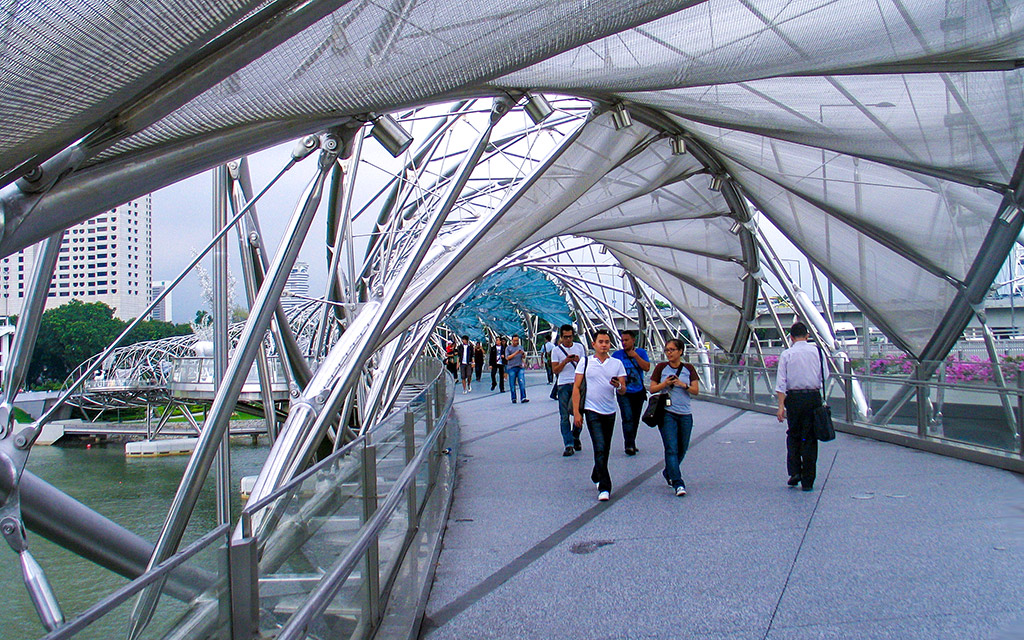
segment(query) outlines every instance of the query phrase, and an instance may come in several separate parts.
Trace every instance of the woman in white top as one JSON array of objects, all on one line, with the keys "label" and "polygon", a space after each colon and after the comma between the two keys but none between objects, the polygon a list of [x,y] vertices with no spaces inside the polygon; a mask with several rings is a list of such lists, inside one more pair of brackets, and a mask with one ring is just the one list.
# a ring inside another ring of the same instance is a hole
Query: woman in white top
[{"label": "woman in white top", "polygon": [[[610,356],[611,336],[607,330],[597,330],[594,335],[593,347],[596,355],[585,359],[582,367],[577,367],[573,391],[574,426],[580,429],[585,413],[588,429],[593,443],[595,463],[590,479],[597,484],[599,501],[606,501],[610,498],[611,482],[608,470],[608,452],[612,437],[618,407],[615,395],[626,393],[626,371],[621,361]],[[585,378],[586,390],[584,406],[580,406],[580,387]]]}]

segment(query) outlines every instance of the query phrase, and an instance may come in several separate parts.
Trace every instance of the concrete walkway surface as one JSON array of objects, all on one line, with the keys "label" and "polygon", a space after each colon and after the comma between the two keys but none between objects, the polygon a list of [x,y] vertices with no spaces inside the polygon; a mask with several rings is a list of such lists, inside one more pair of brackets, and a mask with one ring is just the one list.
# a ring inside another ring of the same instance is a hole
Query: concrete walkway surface
[{"label": "concrete walkway surface", "polygon": [[773,417],[700,401],[694,403],[695,427],[682,472],[689,494],[677,498],[661,477],[663,450],[657,430],[640,425],[639,454],[629,458],[623,452],[621,421],[617,421],[609,465],[613,483],[612,500],[599,504],[590,477],[592,450],[585,430],[583,452],[563,458],[556,401],[550,400],[542,372],[528,375],[530,403],[514,405],[482,380],[469,395],[457,395],[455,409],[461,428],[456,492],[422,631],[425,639],[680,639],[739,640],[1024,638],[1024,480],[1013,473],[848,435],[820,445],[817,483],[812,493],[786,487],[785,430]]}]

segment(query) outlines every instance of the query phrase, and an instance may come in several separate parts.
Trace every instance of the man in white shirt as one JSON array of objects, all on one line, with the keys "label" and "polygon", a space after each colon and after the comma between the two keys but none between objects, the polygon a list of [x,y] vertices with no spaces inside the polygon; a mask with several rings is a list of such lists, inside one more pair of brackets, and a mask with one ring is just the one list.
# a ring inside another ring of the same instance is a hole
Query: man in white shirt
[{"label": "man in white shirt", "polygon": [[[585,415],[594,450],[595,463],[591,478],[597,485],[599,501],[606,501],[610,499],[611,482],[608,470],[608,456],[618,407],[615,394],[623,395],[626,391],[626,371],[621,361],[610,356],[611,336],[607,330],[597,330],[594,335],[593,347],[596,355],[585,359],[582,370],[577,369],[573,391],[574,425],[581,429]],[[585,378],[587,387],[584,406],[580,407],[580,386]]]},{"label": "man in white shirt", "polygon": [[796,322],[789,330],[792,345],[781,355],[778,364],[776,391],[778,400],[777,417],[779,423],[787,419],[787,469],[790,476],[788,484],[791,488],[801,483],[803,491],[812,491],[816,473],[817,443],[813,425],[813,410],[822,404],[823,373],[828,371],[823,351],[808,342],[808,329],[804,323]]},{"label": "man in white shirt", "polygon": [[556,378],[556,391],[559,407],[560,427],[564,449],[562,455],[566,457],[573,455],[575,451],[581,450],[580,431],[572,428],[572,399],[576,370],[586,356],[586,349],[582,344],[574,342],[575,333],[571,324],[565,324],[560,327],[560,342],[554,349],[551,356],[553,373]]},{"label": "man in white shirt", "polygon": [[471,392],[471,384],[474,356],[473,352],[474,348],[469,339],[468,335],[464,335],[460,337],[462,342],[458,348],[459,352],[459,368],[464,394]]}]

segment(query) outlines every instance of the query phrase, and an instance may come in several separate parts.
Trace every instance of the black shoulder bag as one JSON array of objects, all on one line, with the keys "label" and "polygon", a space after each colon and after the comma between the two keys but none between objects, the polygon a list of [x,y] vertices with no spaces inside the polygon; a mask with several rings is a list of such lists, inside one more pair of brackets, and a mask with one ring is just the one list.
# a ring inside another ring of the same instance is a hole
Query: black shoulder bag
[{"label": "black shoulder bag", "polygon": [[[668,389],[661,392],[650,396],[647,407],[640,420],[650,427],[656,427],[662,424],[666,411],[669,396]],[[682,363],[676,372],[676,377],[681,373]],[[668,369],[667,365],[664,369]]]},{"label": "black shoulder bag", "polygon": [[826,403],[827,399],[825,388],[825,380],[823,354],[820,345],[818,345],[819,360],[822,376],[822,385],[821,389],[822,397],[822,404],[813,410],[813,423],[815,436],[818,441],[825,442],[830,441],[835,439],[835,432],[832,419],[830,407]]}]

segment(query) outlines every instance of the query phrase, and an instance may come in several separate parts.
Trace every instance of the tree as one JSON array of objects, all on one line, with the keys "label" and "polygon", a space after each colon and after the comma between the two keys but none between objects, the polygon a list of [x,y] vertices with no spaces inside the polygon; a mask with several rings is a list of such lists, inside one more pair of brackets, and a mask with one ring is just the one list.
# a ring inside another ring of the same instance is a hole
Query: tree
[{"label": "tree", "polygon": [[113,317],[113,309],[102,303],[84,303],[75,299],[67,304],[43,313],[38,337],[29,370],[28,380],[39,383],[50,381],[61,382],[81,363],[100,352],[110,344],[124,328],[124,322]]}]

